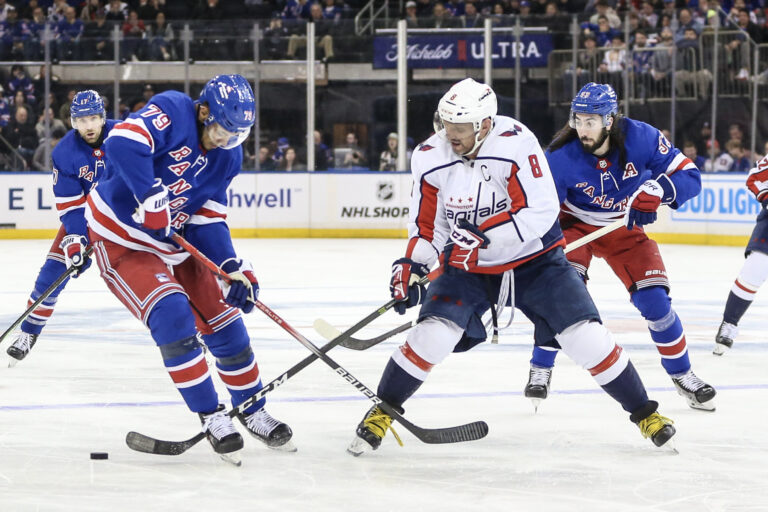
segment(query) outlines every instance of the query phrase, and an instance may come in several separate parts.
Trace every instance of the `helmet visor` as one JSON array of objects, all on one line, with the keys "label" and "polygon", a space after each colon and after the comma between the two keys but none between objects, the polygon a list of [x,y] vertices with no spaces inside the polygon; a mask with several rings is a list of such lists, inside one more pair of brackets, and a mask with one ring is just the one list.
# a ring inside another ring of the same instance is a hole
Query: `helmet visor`
[{"label": "helmet visor", "polygon": [[250,128],[243,129],[236,132],[232,132],[223,128],[220,124],[215,122],[206,126],[205,129],[210,139],[214,146],[224,149],[231,149],[236,147],[243,143],[247,138],[250,132]]}]

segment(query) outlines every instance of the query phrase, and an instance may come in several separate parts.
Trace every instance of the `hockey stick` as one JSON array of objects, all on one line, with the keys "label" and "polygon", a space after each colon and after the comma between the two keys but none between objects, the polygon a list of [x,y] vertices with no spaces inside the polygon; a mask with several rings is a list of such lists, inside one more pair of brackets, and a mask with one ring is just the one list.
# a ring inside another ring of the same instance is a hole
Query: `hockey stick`
[{"label": "hockey stick", "polygon": [[[26,311],[0,336],[0,343],[11,333],[45,300],[68,278],[76,271],[76,267],[70,266],[50,285],[32,305],[28,307]],[[88,247],[85,252],[85,258],[89,257],[93,251],[93,247]]]},{"label": "hockey stick", "polygon": [[[290,378],[330,350],[386,312],[394,306],[395,301],[391,300],[361,320],[334,340],[319,349],[307,341],[314,349],[313,353],[289,369],[228,413],[232,417],[252,406],[267,394],[283,384]],[[205,433],[201,432],[184,441],[168,441],[156,439],[137,432],[129,432],[126,437],[126,444],[132,449],[141,452],[164,455],[180,455],[205,438]],[[488,426],[483,422],[479,425],[472,424],[446,429],[422,429],[412,424],[414,435],[420,434],[427,439],[423,442],[455,442],[479,439],[487,434]],[[174,235],[174,240],[218,275],[224,274],[217,266],[179,235]],[[285,329],[290,328],[275,314],[271,315],[259,308]],[[378,397],[366,387],[361,385],[365,390],[357,388],[371,399]],[[339,375],[353,378],[347,371],[337,365]],[[264,305],[257,301],[256,305],[260,305],[269,310]],[[222,277],[229,278],[225,273]],[[339,370],[346,372],[344,375]]]},{"label": "hockey stick", "polygon": [[[391,337],[407,330],[416,325],[417,321],[413,320],[394,329],[373,338],[367,339],[361,339],[352,337],[348,337],[340,346],[354,350],[366,350]],[[611,223],[566,245],[564,252],[566,254],[624,226],[624,219],[622,218]],[[314,329],[324,338],[328,340],[332,340],[341,334],[341,331],[322,318],[317,318],[313,324]]]}]

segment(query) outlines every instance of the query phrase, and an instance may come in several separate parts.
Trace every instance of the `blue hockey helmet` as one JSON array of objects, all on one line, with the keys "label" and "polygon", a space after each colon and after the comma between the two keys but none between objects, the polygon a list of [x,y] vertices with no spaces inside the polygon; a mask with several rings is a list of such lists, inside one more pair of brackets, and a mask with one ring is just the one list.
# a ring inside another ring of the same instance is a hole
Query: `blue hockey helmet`
[{"label": "blue hockey helmet", "polygon": [[[76,93],[70,105],[71,124],[73,128],[80,130],[87,129],[87,126],[76,120],[89,116],[100,116],[100,122],[99,126],[103,126],[106,120],[106,116],[104,108],[104,102],[100,95],[95,90],[84,90]],[[93,123],[93,121],[88,122]]]},{"label": "blue hockey helmet", "polygon": [[590,82],[583,86],[577,94],[572,100],[569,121],[570,128],[575,128],[574,123],[576,114],[597,114],[602,116],[604,126],[608,125],[610,116],[618,114],[618,105],[617,96],[613,88],[607,84],[599,84],[594,82]]},{"label": "blue hockey helmet", "polygon": [[231,149],[241,144],[248,136],[255,121],[256,109],[254,95],[250,84],[243,76],[236,74],[215,76],[206,84],[201,92],[198,103],[206,103],[209,108],[209,115],[204,122],[205,126],[213,128],[215,122],[218,126],[215,132],[219,135],[229,135],[224,143],[218,145],[225,149]]}]

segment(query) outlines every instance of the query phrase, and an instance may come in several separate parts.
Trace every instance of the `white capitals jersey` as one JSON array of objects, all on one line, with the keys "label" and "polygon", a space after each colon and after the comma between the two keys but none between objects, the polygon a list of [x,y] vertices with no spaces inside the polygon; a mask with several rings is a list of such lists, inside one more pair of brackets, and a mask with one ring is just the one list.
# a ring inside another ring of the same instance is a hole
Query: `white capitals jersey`
[{"label": "white capitals jersey", "polygon": [[476,159],[470,161],[455,154],[449,142],[435,134],[417,147],[412,156],[411,165],[414,182],[411,203],[407,257],[431,267],[443,249],[454,224],[462,218],[479,227],[490,240],[487,248],[479,250],[478,273],[501,273],[564,243],[558,220],[560,206],[554,182],[547,161],[535,135],[520,122],[506,116],[495,116],[492,130],[481,146]]}]

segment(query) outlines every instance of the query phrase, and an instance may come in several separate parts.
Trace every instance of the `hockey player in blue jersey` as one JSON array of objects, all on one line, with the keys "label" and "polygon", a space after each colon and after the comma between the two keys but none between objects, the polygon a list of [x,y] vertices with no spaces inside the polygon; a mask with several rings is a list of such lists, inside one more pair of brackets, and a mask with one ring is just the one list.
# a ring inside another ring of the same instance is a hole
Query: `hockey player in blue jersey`
[{"label": "hockey player in blue jersey", "polygon": [[745,261],[732,287],[727,299],[722,321],[717,333],[713,353],[717,355],[722,355],[732,347],[735,338],[738,333],[738,324],[744,314],[752,303],[758,290],[768,278],[768,155],[755,164],[748,174],[747,183],[748,188],[762,205],[745,251]]},{"label": "hockey player in blue jersey", "polygon": [[[196,102],[180,92],[169,91],[153,96],[150,102],[115,127],[104,145],[111,161],[106,174],[88,197],[86,212],[96,261],[110,290],[151,332],[167,370],[190,410],[198,413],[207,437],[216,452],[230,460],[245,444],[218,396],[200,343],[204,343],[216,359],[215,367],[236,406],[262,388],[260,374],[241,315],[252,311],[259,287],[251,265],[235,253],[226,220],[227,188],[242,166],[242,145],[255,121],[256,107],[250,84],[240,75],[219,75],[208,81]],[[272,448],[294,451],[291,428],[267,414],[264,398],[238,416],[249,433]],[[220,290],[218,280],[197,260],[174,244],[168,237],[172,230],[180,233],[234,279]]]},{"label": "hockey player in blue jersey", "polygon": [[[480,317],[496,303],[504,305],[514,296],[514,305],[534,323],[536,344],[556,339],[571,358],[589,372],[596,382],[629,413],[644,437],[661,447],[676,433],[671,421],[657,413],[657,402],[648,399],[645,388],[628,355],[605,328],[587,290],[563,254],[564,239],[557,221],[559,202],[550,170],[534,133],[512,118],[497,115],[497,97],[489,86],[467,78],[450,88],[437,105],[435,134],[417,147],[412,156],[413,185],[408,241],[404,257],[393,262],[390,290],[399,312],[422,303],[418,324],[411,330],[405,343],[394,351],[383,372],[376,394],[397,409],[424,383],[432,368],[453,352],[463,352],[484,341],[487,333]],[[374,405],[360,423],[348,451],[355,456],[378,448],[391,423],[391,417]],[[438,260],[445,271],[425,288],[418,282]]]},{"label": "hockey player in blue jersey", "polygon": [[[116,122],[106,120],[102,97],[92,89],[76,93],[70,107],[72,128],[56,146],[52,152],[53,168],[53,188],[58,214],[62,224],[36,280],[34,289],[29,298],[29,306],[63,274],[67,268],[74,265],[77,269],[73,275],[75,278],[90,266],[90,259],[83,255],[89,242],[84,212],[86,196],[103,173],[105,166],[103,141]],[[20,326],[20,332],[7,351],[13,364],[27,356],[52,314],[58,297],[68,281],[64,282],[42,302]]]},{"label": "hockey player in blue jersey", "polygon": [[[642,227],[656,221],[658,207],[665,205],[675,209],[701,192],[700,171],[653,126],[618,115],[617,95],[609,84],[587,83],[572,101],[568,124],[556,134],[546,153],[557,186],[561,207],[560,223],[568,243],[624,217],[627,229],[618,229],[568,254],[567,258],[585,282],[592,257],[603,257],[627,289],[632,303],[646,320],[651,337],[661,357],[661,362],[679,393],[693,409],[713,411],[715,390],[692,373],[683,327],[671,304],[667,275],[657,244],[645,234]],[[523,393],[537,404],[548,395],[557,344],[534,347],[529,380]]]}]

